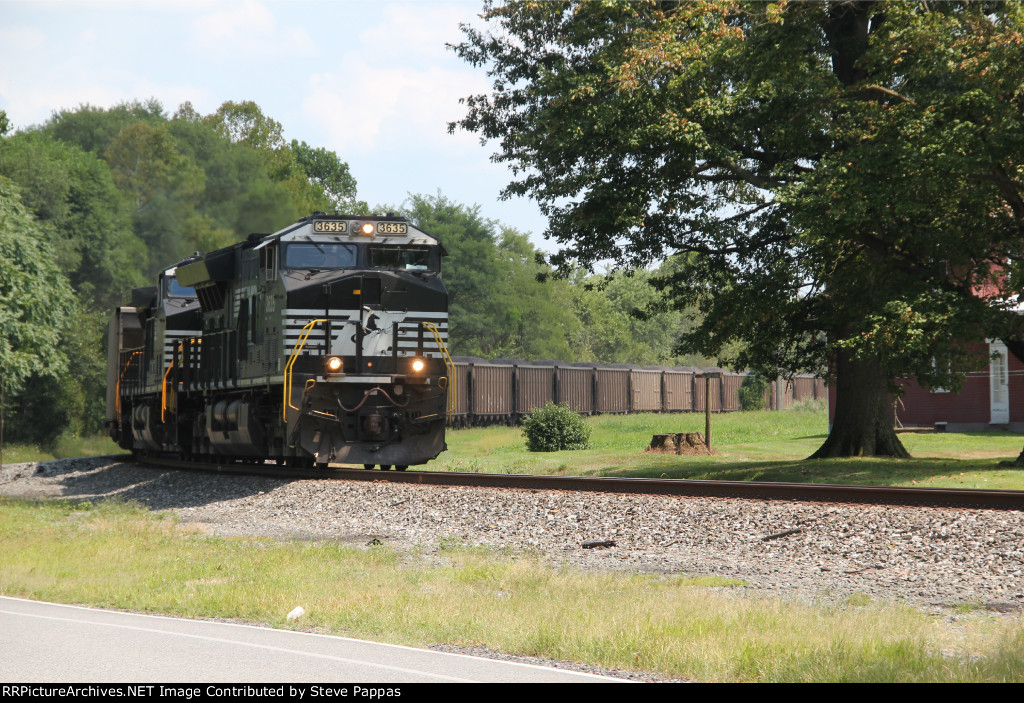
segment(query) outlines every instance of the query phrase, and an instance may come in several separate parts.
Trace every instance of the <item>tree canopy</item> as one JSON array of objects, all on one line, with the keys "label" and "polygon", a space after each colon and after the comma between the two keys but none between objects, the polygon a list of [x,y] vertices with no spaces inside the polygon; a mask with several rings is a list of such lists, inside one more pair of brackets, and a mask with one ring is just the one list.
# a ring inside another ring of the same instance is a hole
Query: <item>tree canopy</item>
[{"label": "tree canopy", "polygon": [[32,376],[59,375],[67,364],[68,359],[59,342],[71,323],[76,306],[71,288],[59,269],[44,235],[22,203],[16,188],[9,179],[0,175],[0,369],[5,395],[9,398],[21,391]]},{"label": "tree canopy", "polygon": [[[516,177],[504,194],[534,197],[550,220],[546,234],[562,247],[551,260],[562,268],[608,260],[634,268],[677,255],[659,284],[678,307],[694,310],[697,325],[682,337],[682,350],[714,354],[731,345],[736,354],[722,362],[774,374],[808,369],[834,378],[838,395],[833,431],[818,455],[904,454],[889,417],[893,376],[908,374],[927,384],[956,384],[936,359],[964,362],[973,341],[1013,334],[1019,319],[1008,311],[1020,281],[1017,260],[1024,239],[1024,92],[1023,12],[1020,3],[780,2],[551,2],[485,2],[485,29],[464,25],[465,41],[453,48],[462,58],[489,71],[491,93],[466,97],[467,115],[454,125],[497,141],[496,161],[508,163]],[[987,298],[977,293],[987,285],[1001,292]]]},{"label": "tree canopy", "polygon": [[8,439],[35,443],[53,441],[62,430],[96,432],[102,424],[105,325],[108,314],[127,288],[152,282],[155,273],[194,251],[223,247],[252,232],[270,232],[314,210],[356,203],[356,184],[345,163],[331,151],[302,144],[295,149],[284,141],[281,126],[252,102],[226,103],[214,114],[202,117],[187,102],[169,119],[157,100],[101,108],[86,106],[57,112],[44,124],[9,135],[6,115],[0,113],[0,179],[6,175],[0,197],[3,230],[0,255],[0,371],[5,383]]}]

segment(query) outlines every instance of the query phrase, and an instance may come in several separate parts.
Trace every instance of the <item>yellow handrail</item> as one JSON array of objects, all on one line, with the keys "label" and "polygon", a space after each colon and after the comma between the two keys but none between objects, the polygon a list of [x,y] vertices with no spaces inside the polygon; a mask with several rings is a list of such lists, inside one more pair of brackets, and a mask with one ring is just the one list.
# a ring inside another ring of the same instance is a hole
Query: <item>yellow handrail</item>
[{"label": "yellow handrail", "polygon": [[[167,379],[170,372],[174,365],[173,358],[163,377],[161,397],[161,422],[165,422],[165,412],[167,408]],[[183,352],[183,343],[178,345],[178,351]]]},{"label": "yellow handrail", "polygon": [[314,326],[318,323],[328,322],[326,318],[312,320],[304,326],[289,359],[285,367],[283,389],[284,393],[282,410],[283,414],[283,419],[287,424],[287,411],[289,407],[298,411],[299,408],[290,403],[291,393],[292,369]]},{"label": "yellow handrail", "polygon": [[454,411],[456,406],[457,390],[456,368],[442,339],[438,328],[435,324],[424,321],[421,323],[431,331],[439,348],[443,355],[443,359],[449,374],[449,379],[447,383],[448,398],[446,404],[446,414],[449,418]]}]

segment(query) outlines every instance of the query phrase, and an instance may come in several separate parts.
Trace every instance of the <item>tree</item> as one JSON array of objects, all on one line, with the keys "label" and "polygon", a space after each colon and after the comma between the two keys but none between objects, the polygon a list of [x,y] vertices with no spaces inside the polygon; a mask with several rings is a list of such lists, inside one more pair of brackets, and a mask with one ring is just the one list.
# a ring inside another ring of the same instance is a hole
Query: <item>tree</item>
[{"label": "tree", "polygon": [[120,103],[112,108],[107,109],[84,104],[73,110],[63,109],[55,113],[43,128],[55,138],[78,146],[88,152],[100,155],[114,138],[127,126],[141,121],[158,123],[167,120],[162,106],[154,97],[145,102],[133,101]]},{"label": "tree", "polygon": [[[572,293],[567,281],[550,278],[550,267],[538,262],[538,253],[526,234],[503,226],[497,239],[497,249],[503,275],[497,294],[498,305],[492,323],[500,336],[491,352],[493,357],[532,359],[572,359],[575,355],[570,341],[579,335],[580,323],[574,314],[571,303]],[[469,262],[461,262],[462,267]]]},{"label": "tree", "polygon": [[[955,382],[934,359],[965,360],[971,341],[1008,334],[1021,323],[1008,312],[1007,294],[1019,290],[1016,257],[1024,240],[1022,93],[1022,7],[1017,3],[729,2],[540,3],[515,0],[499,6],[488,1],[483,17],[493,32],[464,26],[466,40],[453,49],[472,65],[488,67],[493,92],[466,98],[467,115],[454,125],[499,142],[495,161],[509,163],[516,177],[504,194],[533,196],[550,220],[546,234],[563,247],[551,260],[562,268],[606,260],[636,268],[678,253],[676,269],[659,284],[677,307],[694,309],[697,326],[682,337],[682,350],[717,355],[728,343],[743,342],[722,363],[754,368],[768,376],[808,369],[832,377],[838,392],[832,433],[815,456],[876,455],[906,456],[890,420],[894,375],[912,375],[926,385]],[[1005,295],[983,300],[978,289],[999,281]]]},{"label": "tree", "polygon": [[[0,175],[0,381],[4,398],[4,422],[13,415],[8,411],[11,406],[21,407],[24,390],[36,379],[64,378],[69,361],[65,348],[65,333],[73,327],[78,310],[72,290],[55,263],[55,258],[44,235],[20,200],[16,187],[9,179]],[[49,432],[58,424],[59,408],[51,408],[47,421],[42,423]],[[9,431],[8,435],[18,437],[18,433]]]},{"label": "tree", "polygon": [[608,363],[630,363],[644,365],[687,365],[703,367],[714,366],[714,359],[697,354],[677,355],[676,350],[679,337],[683,332],[692,329],[694,325],[685,312],[672,309],[665,297],[651,285],[651,281],[670,270],[670,260],[654,271],[642,270],[589,275],[582,269],[578,269],[570,276],[574,314],[579,319],[578,337],[571,341],[581,360]]},{"label": "tree", "polygon": [[338,212],[352,214],[363,214],[369,212],[368,204],[357,200],[356,181],[349,171],[348,164],[340,160],[336,153],[321,147],[312,147],[303,141],[291,140],[291,150],[299,166],[310,181],[318,184]]},{"label": "tree", "polygon": [[194,202],[196,210],[209,218],[215,231],[214,241],[199,249],[208,250],[223,247],[235,242],[241,234],[256,232],[269,233],[305,214],[294,202],[286,187],[272,179],[267,172],[264,160],[258,152],[241,143],[235,143],[199,119],[187,117],[183,105],[168,124],[168,129],[175,139],[177,150],[204,172],[203,189]]},{"label": "tree", "polygon": [[45,233],[55,255],[55,261],[66,276],[86,309],[106,311],[117,302],[123,289],[142,284],[141,265],[146,259],[145,245],[133,234],[127,203],[114,184],[108,166],[96,156],[41,132],[24,132],[0,141],[0,173],[17,183],[22,201]]},{"label": "tree", "polygon": [[196,209],[196,200],[205,188],[205,173],[180,152],[167,124],[140,121],[126,126],[107,146],[104,153],[115,183],[130,200],[135,231],[149,248],[151,264],[146,274],[152,280],[157,272],[195,250],[205,250],[219,243],[212,220]]},{"label": "tree", "polygon": [[[334,203],[320,181],[312,174],[308,174],[298,159],[298,155],[284,139],[282,124],[262,113],[261,108],[253,101],[234,102],[226,100],[215,113],[202,118],[203,122],[217,130],[231,141],[249,147],[263,158],[267,172],[271,179],[285,186],[290,193],[294,204],[299,210],[307,214],[317,210],[328,210]],[[311,151],[303,151],[302,156],[311,157]],[[344,166],[347,173],[347,165],[339,162],[340,166]]]}]

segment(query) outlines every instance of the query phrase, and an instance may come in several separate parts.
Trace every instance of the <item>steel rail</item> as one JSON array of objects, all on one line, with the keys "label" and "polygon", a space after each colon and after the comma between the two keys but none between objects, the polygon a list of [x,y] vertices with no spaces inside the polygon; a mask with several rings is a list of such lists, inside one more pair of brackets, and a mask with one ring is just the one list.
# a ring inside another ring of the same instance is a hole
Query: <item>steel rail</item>
[{"label": "steel rail", "polygon": [[421,485],[602,492],[621,494],[661,495],[817,502],[871,504],[901,506],[946,507],[1024,511],[1024,491],[787,483],[607,477],[587,477],[421,471],[398,472],[337,467],[322,469],[287,467],[270,464],[250,464],[223,462],[199,463],[159,457],[135,458],[140,463],[164,467],[289,479],[380,481]]}]

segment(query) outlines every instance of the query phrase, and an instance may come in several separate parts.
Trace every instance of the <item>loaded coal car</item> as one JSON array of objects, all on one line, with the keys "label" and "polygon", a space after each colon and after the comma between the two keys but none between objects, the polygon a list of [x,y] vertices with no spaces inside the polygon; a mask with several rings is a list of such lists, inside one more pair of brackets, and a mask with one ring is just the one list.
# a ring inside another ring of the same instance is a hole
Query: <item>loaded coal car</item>
[{"label": "loaded coal car", "polygon": [[259,462],[269,459],[296,467],[342,463],[401,470],[431,460],[445,449],[445,425],[454,397],[454,367],[447,351],[448,295],[441,277],[441,259],[446,253],[438,240],[400,218],[313,214],[271,235],[253,235],[235,245],[182,261],[162,273],[156,287],[133,290],[130,304],[117,309],[109,325],[107,420],[112,438],[138,455],[168,455],[195,460]]}]

